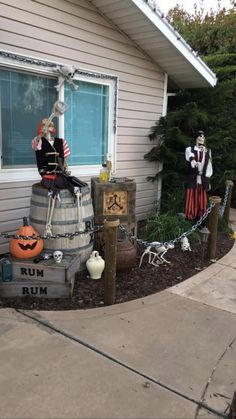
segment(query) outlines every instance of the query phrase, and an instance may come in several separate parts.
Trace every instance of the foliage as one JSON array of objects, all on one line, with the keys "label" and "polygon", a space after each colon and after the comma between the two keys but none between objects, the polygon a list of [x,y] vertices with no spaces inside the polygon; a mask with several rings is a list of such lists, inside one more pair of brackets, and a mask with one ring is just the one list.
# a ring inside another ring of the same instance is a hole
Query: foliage
[{"label": "foliage", "polygon": [[171,190],[171,193],[168,188],[163,188],[162,192],[162,196],[161,211],[163,213],[171,212],[173,214],[183,213],[184,209],[183,206],[185,199],[185,193],[184,182],[182,182],[182,187],[179,186],[179,183],[175,182],[176,187]]},{"label": "foliage", "polygon": [[218,220],[218,231],[226,233],[230,233],[232,231],[230,227],[229,227],[227,222],[225,221],[224,217],[219,217]]},{"label": "foliage", "polygon": [[[177,92],[176,96],[170,98],[167,116],[161,118],[150,130],[149,140],[159,139],[158,143],[144,158],[150,161],[163,161],[161,176],[163,180],[161,211],[166,211],[170,202],[173,202],[173,197],[177,194],[175,206],[180,211],[180,198],[183,194],[187,166],[184,156],[185,147],[193,144],[196,131],[200,129],[204,131],[207,139],[207,145],[212,149],[213,161],[213,177],[211,178],[212,188],[211,194],[223,196],[225,188],[225,182],[228,178],[236,184],[236,79],[236,56],[235,52],[236,36],[236,15],[233,8],[227,12],[219,7],[218,12],[212,12],[204,16],[203,9],[195,10],[195,15],[190,15],[178,5],[169,11],[171,21],[181,34],[199,53],[204,55],[203,59],[212,69],[218,77],[218,82],[216,88],[192,89]],[[236,206],[236,188],[233,190],[233,202]],[[161,174],[157,174],[150,180],[155,181]]]},{"label": "foliage", "polygon": [[[162,243],[167,242],[174,239],[178,237],[183,233],[191,229],[191,222],[187,221],[180,215],[173,214],[169,213],[164,213],[166,214],[161,214],[157,216],[150,218],[147,223],[145,233],[145,239],[149,242],[158,241]],[[192,240],[196,240],[199,236],[196,231],[187,237]]]},{"label": "foliage", "polygon": [[211,54],[216,54],[228,52],[231,53],[235,53],[236,37],[236,33],[235,29],[236,23],[236,16],[233,6],[230,10],[226,11],[226,9],[221,7],[221,1],[218,2],[219,6],[216,12],[212,10],[206,14],[204,14],[204,1],[202,1],[202,7],[198,8],[196,6],[194,15],[187,13],[181,6],[177,5],[169,11],[168,15],[171,22],[189,44],[201,55],[205,56]]}]

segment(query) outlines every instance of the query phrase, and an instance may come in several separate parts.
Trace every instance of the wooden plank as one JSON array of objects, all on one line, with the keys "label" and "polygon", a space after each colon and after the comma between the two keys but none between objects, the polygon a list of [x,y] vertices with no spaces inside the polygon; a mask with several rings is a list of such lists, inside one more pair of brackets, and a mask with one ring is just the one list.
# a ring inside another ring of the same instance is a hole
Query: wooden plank
[{"label": "wooden plank", "polygon": [[155,96],[144,94],[140,94],[136,91],[135,93],[122,91],[119,91],[119,99],[122,100],[127,100],[137,102],[144,102],[148,104],[152,104],[156,106],[158,105],[158,98]]},{"label": "wooden plank", "polygon": [[[117,163],[119,160],[119,162],[123,161],[124,162],[129,162],[129,164],[133,164],[133,162],[137,161],[142,162],[144,159],[144,152],[136,152],[136,150],[132,150],[132,151],[129,152],[129,151],[122,153],[117,154]],[[150,148],[149,149],[150,151]]]},{"label": "wooden plank", "polygon": [[[19,220],[12,220],[14,221],[8,220],[10,221],[2,222],[1,225],[0,232],[3,233],[15,234],[17,230],[18,230],[21,225],[22,227],[22,219],[17,219]],[[0,238],[0,244],[2,244],[6,242],[6,239],[8,242],[8,239],[4,238]]]},{"label": "wooden plank", "polygon": [[[117,137],[117,143],[119,148],[122,145],[132,146],[132,147],[136,145],[140,145],[140,146],[144,145],[144,146],[148,145],[151,147],[152,147],[157,143],[154,141],[150,141],[148,137],[146,136],[140,136],[138,137],[130,135],[129,136],[125,135],[120,135],[120,133]],[[119,149],[118,147],[118,151],[119,153]]]},{"label": "wooden plank", "polygon": [[[145,193],[146,192],[153,191],[154,195],[155,194],[158,188],[158,184],[157,182],[147,181],[147,178],[143,178],[142,180],[141,176],[138,180],[137,185],[137,194]],[[145,182],[142,181],[145,180]]]},{"label": "wooden plank", "polygon": [[121,135],[131,136],[135,136],[139,137],[139,136],[143,137],[145,134],[148,138],[149,131],[151,131],[147,128],[132,128],[122,127],[118,127],[118,134]]},{"label": "wooden plank", "polygon": [[105,221],[104,227],[105,241],[105,260],[104,283],[104,301],[106,305],[111,305],[115,303],[116,293],[116,264],[117,242],[117,229],[119,224],[119,220],[116,216],[116,221]]},{"label": "wooden plank", "polygon": [[126,169],[122,168],[122,171],[121,168],[117,168],[117,172],[116,175],[119,176],[126,176],[136,180],[139,176],[143,176],[144,175],[149,176],[156,173],[158,171],[152,170],[148,167],[142,168],[135,168],[135,170],[132,166],[132,168]]},{"label": "wooden plank", "polygon": [[30,196],[28,196],[26,197],[13,199],[13,198],[0,201],[0,205],[1,211],[3,211],[7,210],[11,207],[15,209],[19,209],[29,207],[30,203]]},{"label": "wooden plank", "polygon": [[59,283],[53,283],[49,281],[32,280],[28,280],[16,279],[9,282],[0,282],[0,298],[13,297],[20,297],[24,298],[30,296],[36,298],[66,298],[71,297],[73,293],[74,283],[74,278],[68,283],[61,284]]},{"label": "wooden plank", "polygon": [[9,240],[5,240],[5,242],[1,243],[0,244],[0,255],[2,255],[8,252],[9,252]]},{"label": "wooden plank", "polygon": [[121,127],[125,127],[142,128],[146,128],[150,129],[152,125],[153,127],[154,122],[149,120],[141,119],[135,119],[123,118],[119,118],[119,126]]},{"label": "wooden plank", "polygon": [[155,207],[154,209],[153,204],[148,204],[150,205],[141,206],[137,207],[136,210],[136,216],[143,216],[143,218],[147,218],[152,216],[154,213]]},{"label": "wooden plank", "polygon": [[158,113],[157,112],[153,113],[143,110],[144,111],[137,110],[123,109],[119,108],[119,117],[122,121],[122,118],[124,118],[132,120],[143,120],[148,121],[153,124],[153,121],[156,121],[159,117]]},{"label": "wooden plank", "polygon": [[82,8],[94,11],[94,6],[89,2],[91,1],[83,0],[68,0],[70,1],[62,0],[49,0],[51,1],[45,0],[38,0],[38,3],[41,4],[47,4],[54,8],[55,7],[56,7],[60,10],[64,10],[66,11],[70,10],[70,12],[72,12],[70,8],[71,8],[71,5],[75,4],[76,9],[79,7],[84,7]]},{"label": "wooden plank", "polygon": [[12,209],[12,205],[13,204],[9,203],[10,205],[7,211],[0,211],[0,222],[5,221],[14,220],[18,220],[20,217],[21,219],[25,216],[29,216],[29,207],[27,207],[19,209]]},{"label": "wooden plank", "polygon": [[120,71],[119,76],[120,74],[120,80],[122,83],[122,81],[135,84],[139,86],[150,87],[154,87],[156,86],[159,90],[159,87],[162,91],[163,87],[164,79],[164,74],[162,70],[161,70],[157,67],[156,77],[155,78],[149,77],[144,73],[140,76],[135,74],[131,77],[130,78],[127,74]]},{"label": "wooden plank", "polygon": [[153,87],[145,86],[138,84],[139,87],[137,89],[137,83],[131,80],[130,82],[125,81],[121,80],[119,84],[119,88],[121,91],[132,92],[137,93],[137,91],[141,94],[147,94],[151,96],[155,96],[161,98],[162,98],[164,94],[164,89],[163,91],[164,85],[164,76],[162,73],[158,73],[159,77],[159,81],[158,79],[154,84],[153,82]]},{"label": "wooden plank", "polygon": [[149,205],[153,208],[154,208],[157,200],[157,196],[152,196],[148,197],[145,197],[141,199],[139,199],[139,207],[146,206],[148,207]]},{"label": "wooden plank", "polygon": [[146,199],[147,204],[149,204],[148,200],[149,201],[156,201],[157,196],[157,192],[154,188],[153,190],[143,190],[139,192],[136,193],[136,196],[139,201],[139,205],[142,205],[143,199]]},{"label": "wooden plank", "polygon": [[[142,156],[153,148],[153,146],[150,141],[150,144],[132,144],[132,148],[131,149],[130,144],[119,144],[119,148],[118,146],[119,151],[117,154],[117,155],[118,161],[119,159],[118,155],[119,156],[123,154],[123,153],[128,154],[132,149],[132,152],[137,153],[142,153]],[[131,156],[132,158],[132,153]]]},{"label": "wooden plank", "polygon": [[[17,188],[16,186],[16,182],[10,182],[12,181],[1,183],[0,184],[0,188],[1,194],[0,192],[0,197],[2,197],[2,191],[6,190],[22,188],[27,187],[25,188],[31,187],[33,183],[36,183],[36,181],[28,180],[30,181],[19,181],[19,183],[17,183]],[[11,191],[10,193],[12,193]]]},{"label": "wooden plank", "polygon": [[[1,189],[0,198],[0,200],[9,199],[14,199],[26,197],[30,197],[31,195],[31,191],[32,191],[31,187],[24,187],[26,188],[19,186],[21,187],[16,187],[15,183],[14,186],[14,190],[13,188],[9,188]],[[0,206],[1,210],[2,209],[1,207],[1,203]]]},{"label": "wooden plank", "polygon": [[117,167],[119,167],[119,169],[131,169],[135,170],[136,169],[138,170],[145,169],[149,170],[149,173],[153,171],[157,171],[157,166],[156,162],[150,162],[143,159],[141,160],[135,161],[135,160],[131,162],[132,161],[117,161]]},{"label": "wooden plank", "polygon": [[154,122],[159,119],[160,116],[162,116],[162,106],[160,102],[158,102],[155,104],[149,104],[145,102],[142,101],[138,102],[133,101],[133,102],[127,99],[128,100],[121,100],[120,98],[119,103],[119,109],[127,109],[149,112],[155,113],[156,115],[156,119],[155,117]]},{"label": "wooden plank", "polygon": [[55,263],[53,259],[45,260],[41,261],[38,263],[34,263],[33,259],[23,259],[11,258],[12,264],[13,279],[34,280],[44,280],[57,283],[62,283],[69,282],[79,268],[80,264],[80,257],[77,255],[64,255],[61,263]]}]

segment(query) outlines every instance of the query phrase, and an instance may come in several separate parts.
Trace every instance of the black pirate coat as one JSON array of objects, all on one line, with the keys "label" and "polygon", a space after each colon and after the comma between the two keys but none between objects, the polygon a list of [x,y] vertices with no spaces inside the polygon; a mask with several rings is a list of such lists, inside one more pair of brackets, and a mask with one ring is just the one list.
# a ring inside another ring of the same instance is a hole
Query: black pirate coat
[{"label": "black pirate coat", "polygon": [[38,170],[41,176],[48,174],[52,174],[61,173],[64,163],[64,162],[63,139],[55,137],[53,145],[49,144],[51,143],[43,137],[42,140],[42,145],[41,150],[36,150],[36,158],[37,162]]},{"label": "black pirate coat", "polygon": [[195,147],[191,147],[191,152],[194,156],[190,157],[188,164],[187,174],[187,178],[185,182],[185,187],[188,189],[192,189],[197,187],[197,176],[201,176],[201,183],[204,190],[209,190],[210,188],[210,179],[206,175],[207,168],[211,158],[211,150],[207,149],[205,153],[205,158],[201,173],[199,173],[199,171],[197,167],[192,168],[191,163],[191,161],[194,160],[197,162],[201,162],[202,160],[202,156],[199,152],[193,148]]}]

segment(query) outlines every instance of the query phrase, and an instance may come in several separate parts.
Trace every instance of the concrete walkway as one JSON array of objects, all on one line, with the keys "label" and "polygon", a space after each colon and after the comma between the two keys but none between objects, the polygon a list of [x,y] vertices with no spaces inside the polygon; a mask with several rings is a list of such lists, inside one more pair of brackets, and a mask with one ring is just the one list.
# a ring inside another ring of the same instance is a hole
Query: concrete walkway
[{"label": "concrete walkway", "polygon": [[[49,312],[17,311],[10,309],[0,309],[0,390],[0,418],[113,418],[138,418],[182,419],[219,418],[226,417],[236,385],[236,244],[233,249],[223,258],[202,272],[172,288],[145,298],[109,307],[88,310]],[[232,227],[236,230],[236,210],[231,210]]]}]

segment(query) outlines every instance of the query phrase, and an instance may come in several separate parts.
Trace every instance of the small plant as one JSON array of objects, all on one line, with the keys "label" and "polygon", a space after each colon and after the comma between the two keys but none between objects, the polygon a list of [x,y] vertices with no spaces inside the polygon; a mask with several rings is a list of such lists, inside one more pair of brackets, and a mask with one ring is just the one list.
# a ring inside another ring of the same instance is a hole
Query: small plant
[{"label": "small plant", "polygon": [[[191,222],[187,221],[180,215],[175,215],[168,212],[167,213],[154,216],[148,220],[145,230],[145,238],[148,242],[157,241],[162,242],[167,242],[174,239],[178,237],[185,232],[190,230],[192,226]],[[189,240],[194,241],[199,239],[199,235],[197,231],[195,231],[190,235],[188,236]]]},{"label": "small plant", "polygon": [[218,222],[218,231],[225,233],[230,233],[231,231],[231,230],[228,225],[228,224],[224,218],[220,216],[219,215]]}]

